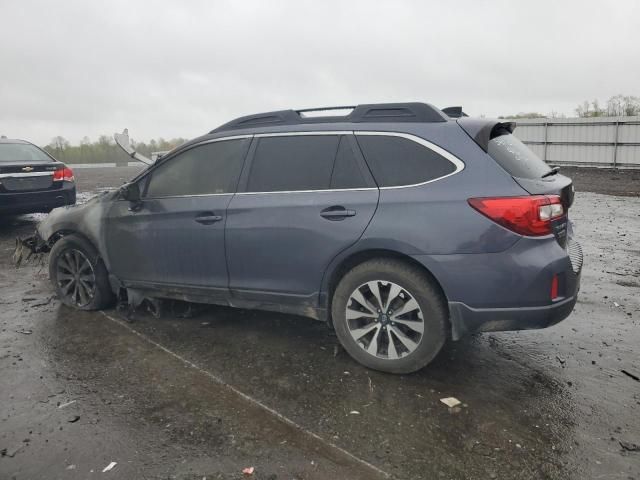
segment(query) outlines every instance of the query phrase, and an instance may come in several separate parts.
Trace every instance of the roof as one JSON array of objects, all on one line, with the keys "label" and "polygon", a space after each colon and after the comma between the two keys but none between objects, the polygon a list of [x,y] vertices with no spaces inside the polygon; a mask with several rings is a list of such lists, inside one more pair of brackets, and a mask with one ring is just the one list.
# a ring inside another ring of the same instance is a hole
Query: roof
[{"label": "roof", "polygon": [[[434,123],[439,122],[446,122],[451,119],[439,109],[429,104],[423,103],[387,103],[385,104],[365,104],[354,106],[339,106],[297,110],[283,110],[250,115],[237,118],[211,131],[211,134],[226,131],[262,127],[290,125],[345,123],[372,123],[383,122],[387,123],[402,122]],[[351,110],[347,115],[331,115],[338,110]],[[328,115],[315,116],[314,113],[330,112]]]},{"label": "roof", "polygon": [[31,144],[28,142],[23,140],[17,139],[11,139],[4,137],[0,137],[0,143],[17,144]]}]

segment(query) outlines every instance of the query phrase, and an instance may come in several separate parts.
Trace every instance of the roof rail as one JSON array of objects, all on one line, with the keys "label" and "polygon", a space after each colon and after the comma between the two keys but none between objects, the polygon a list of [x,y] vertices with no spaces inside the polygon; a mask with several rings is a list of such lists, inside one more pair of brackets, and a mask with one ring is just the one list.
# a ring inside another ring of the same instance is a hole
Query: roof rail
[{"label": "roof rail", "polygon": [[[449,119],[438,109],[430,104],[420,103],[389,103],[385,104],[366,104],[353,106],[326,107],[322,108],[295,110],[286,110],[262,113],[237,118],[211,131],[211,134],[229,130],[267,126],[293,125],[319,123],[336,123],[340,122],[351,123],[374,122],[418,122],[423,123],[444,122]],[[350,114],[344,115],[312,116],[307,114],[314,112],[331,111],[335,110],[351,110]]]}]

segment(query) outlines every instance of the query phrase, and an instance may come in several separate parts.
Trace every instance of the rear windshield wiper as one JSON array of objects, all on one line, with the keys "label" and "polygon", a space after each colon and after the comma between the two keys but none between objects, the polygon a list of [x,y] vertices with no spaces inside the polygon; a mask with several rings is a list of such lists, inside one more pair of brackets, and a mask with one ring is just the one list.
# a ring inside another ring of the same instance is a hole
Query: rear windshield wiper
[{"label": "rear windshield wiper", "polygon": [[560,167],[556,166],[554,167],[552,167],[551,170],[550,170],[541,176],[541,178],[544,178],[557,174],[560,169]]}]

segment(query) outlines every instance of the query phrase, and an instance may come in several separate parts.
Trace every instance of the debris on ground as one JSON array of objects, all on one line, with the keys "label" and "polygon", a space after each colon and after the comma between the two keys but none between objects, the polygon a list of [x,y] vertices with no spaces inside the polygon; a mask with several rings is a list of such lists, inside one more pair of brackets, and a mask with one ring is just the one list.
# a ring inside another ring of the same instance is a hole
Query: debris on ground
[{"label": "debris on ground", "polygon": [[102,473],[108,472],[109,471],[113,469],[117,464],[117,462],[113,462],[112,460],[102,471]]},{"label": "debris on ground", "polygon": [[31,308],[49,305],[54,298],[54,296],[51,296],[41,302],[32,304],[30,306]]},{"label": "debris on ground", "polygon": [[19,330],[16,330],[16,334],[17,333],[28,335],[32,334],[34,332],[30,329],[23,329]]},{"label": "debris on ground", "polygon": [[462,402],[456,398],[454,397],[445,397],[447,398],[442,398],[439,400],[450,408],[453,408],[458,406],[462,404]]},{"label": "debris on ground", "polygon": [[626,370],[621,370],[622,373],[633,379],[637,381],[640,381],[640,377],[634,374],[633,374]]},{"label": "debris on ground", "polygon": [[360,412],[356,410],[353,410],[348,413],[351,415],[359,415],[360,413]]},{"label": "debris on ground", "polygon": [[71,400],[71,401],[64,403],[58,406],[59,409],[61,409],[73,404],[76,403],[76,400]]},{"label": "debris on ground", "polygon": [[242,472],[245,475],[253,475],[255,468],[253,467],[247,467],[243,469]]},{"label": "debris on ground", "polygon": [[72,464],[68,466],[67,465],[66,470],[74,470],[76,469],[76,465],[74,464]]},{"label": "debris on ground", "polygon": [[640,445],[630,442],[623,441],[619,441],[620,446],[626,451],[633,452],[640,452]]},{"label": "debris on ground", "polygon": [[21,444],[15,447],[11,448],[3,448],[0,452],[0,457],[2,457],[6,456],[12,458],[21,450],[26,446],[26,443],[21,443]]},{"label": "debris on ground", "polygon": [[556,360],[563,366],[565,365],[566,361],[567,360],[559,356],[556,356]]},{"label": "debris on ground", "polygon": [[80,418],[80,416],[78,415],[71,415],[67,420],[68,423],[73,423],[77,422]]}]

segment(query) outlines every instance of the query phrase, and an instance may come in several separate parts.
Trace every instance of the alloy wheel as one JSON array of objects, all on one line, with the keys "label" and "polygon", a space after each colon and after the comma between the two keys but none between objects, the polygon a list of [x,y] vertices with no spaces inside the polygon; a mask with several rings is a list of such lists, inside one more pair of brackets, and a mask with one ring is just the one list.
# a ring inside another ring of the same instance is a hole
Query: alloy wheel
[{"label": "alloy wheel", "polygon": [[361,285],[353,291],[348,300],[346,308],[346,319],[348,331],[357,344],[371,355],[383,359],[394,360],[407,356],[417,349],[424,334],[424,319],[422,311],[417,301],[405,288],[393,282],[381,280],[374,280]]},{"label": "alloy wheel", "polygon": [[83,307],[89,304],[94,298],[96,291],[96,279],[94,270],[92,265],[84,253],[76,249],[65,250],[57,259],[56,264],[56,281],[63,296],[71,303],[79,307]]}]

